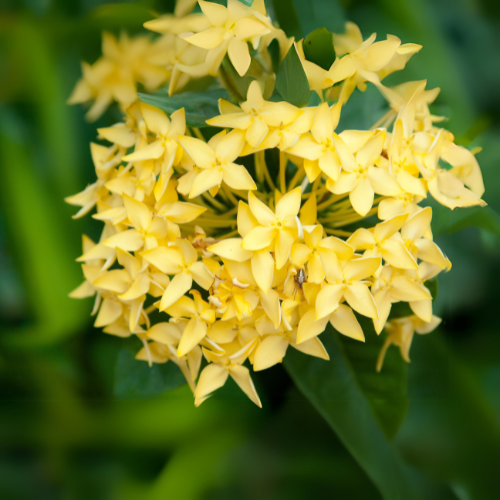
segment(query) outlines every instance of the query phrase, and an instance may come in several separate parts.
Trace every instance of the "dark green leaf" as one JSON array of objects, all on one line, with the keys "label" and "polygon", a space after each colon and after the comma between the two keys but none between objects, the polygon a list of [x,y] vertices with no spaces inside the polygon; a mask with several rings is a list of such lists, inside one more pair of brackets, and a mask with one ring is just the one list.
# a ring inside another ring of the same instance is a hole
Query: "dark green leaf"
[{"label": "dark green leaf", "polygon": [[155,106],[169,114],[184,107],[186,116],[186,122],[188,126],[197,127],[204,127],[208,126],[205,121],[210,118],[219,115],[218,101],[221,97],[227,99],[229,96],[225,89],[212,89],[201,92],[185,92],[171,96],[164,92],[159,92],[155,94],[145,94],[139,93],[140,100],[148,104]]},{"label": "dark green leaf", "polygon": [[138,3],[132,4],[112,4],[102,5],[94,9],[90,14],[90,19],[109,29],[115,27],[121,29],[128,27],[141,28],[145,22],[152,20],[156,18],[155,14],[149,9]]},{"label": "dark green leaf", "polygon": [[115,370],[115,381],[114,394],[120,397],[148,397],[160,394],[177,388],[185,384],[186,380],[177,365],[172,362],[168,362],[164,364],[154,364],[150,367],[147,362],[135,359],[134,353],[129,348],[122,348],[118,354]]},{"label": "dark green leaf", "polygon": [[299,107],[307,105],[311,93],[308,81],[297,51],[295,44],[290,47],[286,56],[280,65],[276,78],[276,88],[281,95],[286,101]]},{"label": "dark green leaf", "polygon": [[378,336],[375,331],[371,320],[358,316],[358,320],[362,326],[366,339],[366,344],[344,337],[339,337],[343,344],[345,353],[354,372],[357,382],[368,399],[378,423],[388,438],[393,438],[404,419],[408,405],[408,399],[406,394],[407,386],[407,364],[395,350],[392,356],[384,359],[384,368],[379,374],[375,370],[376,361],[385,339],[385,332]]},{"label": "dark green leaf", "polygon": [[430,203],[433,209],[432,228],[434,237],[444,233],[450,234],[470,226],[477,227],[500,237],[500,216],[492,207],[480,207],[458,208],[452,210],[435,202]]},{"label": "dark green leaf", "polygon": [[[287,353],[284,363],[287,370],[299,388],[336,432],[344,444],[375,484],[386,500],[401,499],[409,500],[429,497],[421,490],[427,488],[424,479],[404,463],[396,448],[387,439],[374,418],[374,411],[379,412],[379,418],[384,413],[377,409],[379,402],[371,406],[370,396],[375,394],[385,397],[394,391],[392,384],[399,385],[393,381],[387,382],[388,373],[385,378],[376,381],[375,360],[370,358],[376,353],[367,356],[370,360],[354,355],[352,345],[344,349],[345,344],[329,325],[327,330],[321,337],[330,356],[329,362],[294,351]],[[366,365],[371,364],[372,375],[370,379],[367,372],[360,377],[356,376],[355,369],[360,369],[361,364]],[[367,345],[359,345],[370,352],[370,343],[374,340],[370,334]],[[375,389],[379,383],[386,386],[384,391]],[[368,388],[373,383],[372,389]]]},{"label": "dark green leaf", "polygon": [[293,4],[290,0],[272,0],[272,5],[277,22],[278,21],[279,25],[285,32],[287,36],[291,37],[293,36],[297,41],[303,37],[303,32],[299,18]]},{"label": "dark green leaf", "polygon": [[[301,23],[303,35],[312,32],[320,26],[326,27],[329,31],[339,33],[343,32],[346,19],[345,13],[337,0],[316,0],[312,1],[296,0],[292,0]],[[291,7],[292,2],[288,0],[285,3]]]},{"label": "dark green leaf", "polygon": [[220,68],[220,76],[223,81],[225,86],[228,90],[231,97],[235,102],[241,102],[246,100],[248,89],[250,85],[255,78],[249,75],[255,60],[253,59],[250,67],[245,76],[241,77],[237,72],[231,63],[227,55],[224,59]]},{"label": "dark green leaf", "polygon": [[324,69],[328,70],[335,60],[336,55],[333,43],[333,35],[325,28],[318,28],[307,36],[304,40],[303,45],[304,54],[307,60],[312,62]]},{"label": "dark green leaf", "polygon": [[273,67],[273,71],[276,73],[278,70],[281,61],[280,54],[280,50],[279,43],[277,39],[275,39],[269,44],[268,49],[268,51],[271,57]]}]

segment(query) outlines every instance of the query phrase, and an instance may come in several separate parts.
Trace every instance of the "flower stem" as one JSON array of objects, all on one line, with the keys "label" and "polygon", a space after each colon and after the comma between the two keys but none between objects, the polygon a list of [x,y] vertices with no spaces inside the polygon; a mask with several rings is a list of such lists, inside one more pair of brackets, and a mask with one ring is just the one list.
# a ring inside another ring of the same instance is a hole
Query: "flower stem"
[{"label": "flower stem", "polygon": [[281,193],[284,195],[286,192],[286,170],[287,160],[284,152],[280,151],[279,155],[280,171],[280,181]]}]

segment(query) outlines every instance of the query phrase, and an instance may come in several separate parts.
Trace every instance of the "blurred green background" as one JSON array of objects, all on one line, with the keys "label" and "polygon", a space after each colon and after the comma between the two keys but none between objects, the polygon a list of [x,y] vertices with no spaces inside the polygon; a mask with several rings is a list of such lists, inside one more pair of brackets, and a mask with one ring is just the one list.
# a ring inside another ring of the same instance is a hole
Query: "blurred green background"
[{"label": "blurred green background", "polygon": [[[173,1],[152,0],[111,7],[103,0],[0,0],[0,499],[212,499],[381,498],[374,485],[319,414],[298,391],[281,365],[253,377],[264,406],[261,411],[230,385],[197,409],[186,386],[163,395],[146,398],[116,396],[113,389],[117,356],[124,341],[94,330],[89,316],[92,302],[71,300],[66,295],[82,281],[80,266],[73,260],[81,254],[81,233],[96,238],[101,225],[89,218],[73,222],[74,207],[65,206],[62,198],[80,191],[95,178],[88,146],[99,126],[109,125],[120,118],[112,109],[95,124],[85,123],[83,107],[68,107],[65,103],[80,74],[80,59],[92,62],[99,56],[101,30],[140,32],[142,22],[151,17],[147,9],[162,13],[173,9]],[[440,235],[436,240],[453,262],[452,272],[440,278],[440,291],[435,309],[445,322],[438,332],[413,340],[409,377],[410,411],[394,441],[404,458],[436,485],[435,498],[476,499],[500,497],[500,327],[497,313],[500,240],[493,232],[470,227],[457,233]],[[450,117],[446,125],[463,145],[484,147],[478,158],[484,174],[487,203],[500,213],[500,135],[500,3],[496,0],[346,0],[339,2],[337,26],[347,19],[358,23],[365,37],[376,31],[381,39],[387,32],[425,47],[389,85],[401,80],[428,79],[429,88],[442,87],[435,110]],[[295,2],[301,20],[314,10],[320,11],[325,1],[303,2]]]}]

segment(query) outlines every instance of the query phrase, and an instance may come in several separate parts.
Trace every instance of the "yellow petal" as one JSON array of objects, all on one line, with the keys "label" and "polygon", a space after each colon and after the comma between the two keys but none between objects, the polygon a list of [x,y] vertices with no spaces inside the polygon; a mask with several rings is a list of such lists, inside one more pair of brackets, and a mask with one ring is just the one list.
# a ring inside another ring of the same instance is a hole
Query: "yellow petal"
[{"label": "yellow petal", "polygon": [[254,371],[258,371],[266,369],[276,364],[281,362],[286,353],[289,343],[284,338],[279,335],[271,335],[267,337],[260,343],[255,352],[253,365]]},{"label": "yellow petal", "polygon": [[154,325],[148,330],[147,334],[150,339],[165,345],[176,345],[179,341],[181,337],[181,332],[174,324],[165,322],[161,322]]},{"label": "yellow petal", "polygon": [[277,231],[275,242],[275,251],[276,267],[279,271],[287,262],[289,258],[290,252],[295,239],[293,235],[287,230],[281,229]]},{"label": "yellow petal", "polygon": [[251,265],[252,273],[256,282],[261,290],[266,294],[270,289],[272,284],[275,264],[274,260],[270,252],[264,250],[255,252],[251,260]]},{"label": "yellow petal", "polygon": [[223,258],[229,259],[238,262],[244,262],[248,260],[252,257],[253,253],[250,251],[243,249],[241,246],[243,240],[240,238],[230,238],[221,241],[215,244],[208,247],[207,250]]},{"label": "yellow petal", "polygon": [[244,238],[242,244],[243,249],[256,251],[267,247],[274,241],[276,234],[279,231],[273,227],[269,227],[257,226],[248,233]]},{"label": "yellow petal", "polygon": [[193,278],[197,284],[206,290],[208,290],[214,281],[214,277],[203,262],[199,261],[194,263],[190,266],[189,270]]},{"label": "yellow petal", "polygon": [[251,63],[251,59],[247,43],[246,43],[239,39],[234,38],[229,42],[228,49],[228,55],[234,67],[240,76],[244,76],[248,69]]},{"label": "yellow petal", "polygon": [[372,295],[366,285],[358,282],[354,282],[346,287],[344,294],[346,300],[351,307],[359,313],[370,318],[378,318],[378,311]]},{"label": "yellow petal", "polygon": [[276,206],[276,219],[281,220],[286,219],[284,218],[298,215],[300,209],[301,201],[301,188],[297,187],[283,196],[279,201]]},{"label": "yellow petal", "polygon": [[174,223],[181,224],[191,222],[207,210],[206,208],[192,203],[178,202],[163,205],[158,212],[158,216],[165,217]]},{"label": "yellow petal", "polygon": [[218,364],[208,364],[201,373],[195,392],[195,406],[198,406],[210,396],[212,392],[224,385],[228,377],[228,373],[225,368]]},{"label": "yellow petal", "polygon": [[413,242],[417,240],[423,236],[426,232],[431,224],[432,216],[432,207],[427,207],[422,209],[409,218],[404,225],[401,230],[401,235],[404,241],[409,240]]},{"label": "yellow petal", "polygon": [[105,298],[102,303],[100,308],[99,313],[94,324],[94,326],[98,328],[101,327],[106,326],[112,323],[120,317],[122,313],[122,304],[115,300]]},{"label": "yellow petal", "polygon": [[187,136],[181,136],[177,139],[196,165],[202,168],[210,168],[215,161],[215,153],[209,145],[199,139]]},{"label": "yellow petal", "polygon": [[252,213],[249,206],[247,204],[240,200],[238,206],[237,222],[238,230],[239,234],[244,238],[254,227],[258,226],[258,222]]},{"label": "yellow petal", "polygon": [[257,189],[257,188],[251,176],[248,172],[245,167],[234,163],[229,163],[223,166],[223,179],[226,184],[230,187],[234,189],[243,190],[253,190]]},{"label": "yellow petal", "polygon": [[229,368],[229,374],[242,390],[249,398],[253,402],[259,407],[260,407],[261,409],[262,405],[257,393],[249,372],[248,368],[240,365],[234,365]]},{"label": "yellow petal", "polygon": [[134,132],[130,128],[124,124],[118,124],[111,127],[97,129],[99,136],[109,141],[110,142],[126,148],[130,148],[135,144],[136,136]]},{"label": "yellow petal", "polygon": [[393,288],[391,291],[391,296],[395,299],[408,302],[415,301],[427,300],[432,298],[426,287],[417,283],[406,276],[402,275],[393,277],[392,282]]},{"label": "yellow petal", "polygon": [[318,320],[329,316],[332,312],[336,310],[344,294],[344,286],[335,284],[335,285],[330,284],[326,284],[321,290],[318,294],[316,300],[316,319]]},{"label": "yellow petal", "polygon": [[123,199],[124,205],[126,209],[128,219],[134,228],[140,231],[144,231],[148,229],[152,221],[152,215],[148,207],[143,203],[136,200],[125,194],[123,194]]},{"label": "yellow petal", "polygon": [[146,274],[140,274],[135,280],[127,291],[119,296],[120,299],[127,301],[134,300],[148,293],[150,285],[150,277]]},{"label": "yellow petal", "polygon": [[266,293],[261,291],[259,294],[261,304],[265,312],[269,318],[272,322],[275,328],[279,327],[281,319],[281,315],[279,295],[277,291],[273,290],[270,290]]},{"label": "yellow petal", "polygon": [[162,272],[170,275],[178,273],[182,269],[183,261],[182,255],[177,249],[164,247],[165,246],[158,246],[158,247],[142,252],[141,255],[146,261],[158,268]]},{"label": "yellow petal", "polygon": [[373,205],[374,197],[374,191],[371,184],[369,179],[364,178],[360,178],[358,183],[356,187],[351,191],[349,197],[352,205],[354,209],[359,215],[364,216],[369,212]]},{"label": "yellow petal", "polygon": [[182,297],[183,295],[191,289],[192,285],[192,275],[185,272],[182,272],[174,277],[167,287],[164,293],[160,303],[160,311],[163,311],[169,307]]},{"label": "yellow petal", "polygon": [[292,347],[306,354],[326,360],[330,359],[326,350],[320,340],[316,337],[313,338],[299,344],[295,343],[291,343]]},{"label": "yellow petal", "polygon": [[432,318],[432,299],[428,299],[426,300],[422,300],[410,302],[410,307],[415,314],[421,319],[426,322],[431,322]]},{"label": "yellow petal", "polygon": [[164,153],[165,149],[161,141],[156,141],[128,155],[123,157],[123,161],[141,161],[151,159],[156,159],[161,157]]},{"label": "yellow petal", "polygon": [[[225,6],[203,0],[199,0],[199,4],[203,12],[212,26],[220,26],[224,25],[228,17],[228,10]],[[179,4],[182,2],[176,2]]]},{"label": "yellow petal", "polygon": [[328,315],[320,319],[316,320],[316,311],[313,309],[311,309],[305,313],[300,320],[298,327],[296,343],[301,345],[322,333],[325,329],[328,322]]},{"label": "yellow petal", "polygon": [[377,334],[380,334],[384,327],[390,313],[392,304],[390,295],[389,290],[385,289],[379,289],[374,295],[374,299],[377,306],[378,312],[379,317],[373,320],[375,330]]},{"label": "yellow petal", "polygon": [[253,122],[247,130],[245,136],[246,140],[253,148],[257,148],[261,143],[264,139],[269,131],[269,127],[264,120],[258,117],[254,117]]},{"label": "yellow petal", "polygon": [[191,319],[184,330],[177,350],[177,356],[182,357],[192,350],[206,335],[207,331],[207,324],[201,320],[195,319]]},{"label": "yellow petal", "polygon": [[201,32],[184,38],[187,42],[204,49],[212,49],[219,46],[224,40],[224,36],[227,30],[221,27],[213,27]]},{"label": "yellow petal", "polygon": [[237,130],[233,130],[219,141],[215,149],[215,153],[218,158],[223,162],[231,163],[239,156],[245,144],[245,135],[243,131]]},{"label": "yellow petal", "polygon": [[374,191],[378,194],[386,196],[396,196],[402,192],[401,188],[396,180],[390,173],[385,170],[381,168],[373,167],[369,167],[368,172],[368,177],[372,186]]},{"label": "yellow petal", "polygon": [[418,269],[418,266],[414,258],[402,242],[395,240],[386,240],[382,246],[382,256],[386,262],[399,269]]},{"label": "yellow petal", "polygon": [[330,317],[329,319],[333,327],[342,334],[356,340],[365,341],[363,331],[352,310],[352,309],[344,304],[341,304],[337,309]]},{"label": "yellow petal", "polygon": [[254,194],[250,192],[248,196],[249,206],[251,211],[253,215],[261,225],[265,226],[269,226],[273,224],[276,219],[275,215],[270,208],[257,198]]},{"label": "yellow petal", "polygon": [[376,225],[373,232],[376,241],[381,242],[385,240],[395,234],[403,225],[408,218],[408,214],[401,214]]},{"label": "yellow petal", "polygon": [[194,198],[207,191],[214,187],[220,186],[222,182],[223,178],[223,173],[220,168],[214,167],[216,168],[208,168],[199,173],[194,180],[189,194],[189,198]]},{"label": "yellow petal", "polygon": [[104,241],[104,245],[111,248],[119,248],[126,251],[136,251],[142,248],[144,243],[143,238],[139,232],[134,229],[131,229],[114,235]]}]

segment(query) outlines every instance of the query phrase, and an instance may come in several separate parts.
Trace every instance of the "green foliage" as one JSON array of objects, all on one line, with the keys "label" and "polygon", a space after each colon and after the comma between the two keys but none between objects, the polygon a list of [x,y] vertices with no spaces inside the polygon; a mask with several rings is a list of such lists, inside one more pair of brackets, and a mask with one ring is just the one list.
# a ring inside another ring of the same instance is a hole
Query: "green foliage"
[{"label": "green foliage", "polygon": [[147,362],[135,360],[135,352],[127,348],[122,348],[118,354],[115,370],[115,384],[114,391],[116,395],[123,398],[130,397],[150,397],[178,388],[186,383],[185,378],[176,364],[172,362],[161,364],[154,363],[150,368]]},{"label": "green foliage", "polygon": [[188,91],[170,96],[165,92],[159,92],[155,94],[138,94],[142,102],[155,106],[169,114],[183,108],[185,109],[186,122],[188,126],[197,127],[207,127],[206,120],[219,114],[218,105],[218,101],[221,97],[227,99],[229,96],[225,89],[217,88],[198,92]]},{"label": "green foliage", "polygon": [[303,35],[301,24],[297,13],[293,3],[289,0],[272,0],[272,5],[276,19],[281,27],[289,37],[293,36],[297,40],[301,39]]},{"label": "green foliage", "polygon": [[308,103],[311,94],[307,77],[303,68],[295,45],[292,45],[280,66],[276,75],[276,88],[284,100],[299,107],[304,106]]},{"label": "green foliage", "polygon": [[335,61],[336,55],[333,43],[333,35],[325,28],[318,28],[307,36],[304,40],[303,45],[304,54],[306,59],[316,64],[327,71]]},{"label": "green foliage", "polygon": [[433,210],[432,228],[435,236],[445,233],[450,234],[459,231],[468,227],[477,227],[488,232],[500,237],[500,216],[492,207],[481,207],[457,208],[452,211],[445,207],[436,203],[431,203]]},{"label": "green foliage", "polygon": [[241,102],[246,100],[247,92],[251,82],[255,80],[250,74],[254,60],[252,59],[251,67],[245,76],[241,77],[237,72],[231,63],[228,57],[226,56],[223,61],[220,69],[221,77],[232,98],[236,102]]},{"label": "green foliage", "polygon": [[[287,370],[298,387],[331,426],[368,475],[377,486],[384,498],[389,500],[398,498],[411,499],[421,498],[413,483],[412,472],[404,462],[396,449],[387,439],[378,422],[383,420],[385,429],[394,429],[401,417],[391,413],[390,405],[396,408],[396,413],[400,414],[406,399],[400,382],[393,383],[393,377],[402,375],[401,369],[397,369],[397,360],[385,360],[391,364],[390,375],[376,379],[375,367],[376,357],[375,349],[371,352],[362,354],[357,348],[342,341],[339,334],[329,325],[321,338],[330,356],[330,361],[304,356],[297,352],[288,353],[284,363]],[[367,374],[370,363],[373,374],[370,378]],[[366,349],[369,345],[360,345]],[[374,340],[369,336],[368,341]]]}]

